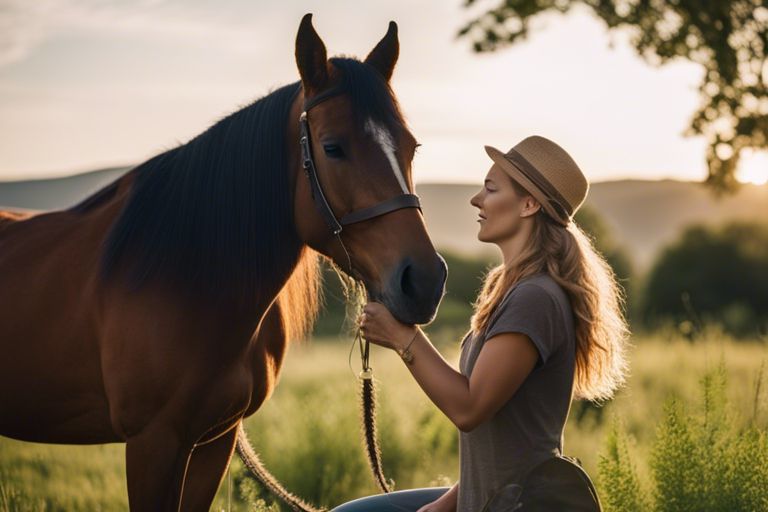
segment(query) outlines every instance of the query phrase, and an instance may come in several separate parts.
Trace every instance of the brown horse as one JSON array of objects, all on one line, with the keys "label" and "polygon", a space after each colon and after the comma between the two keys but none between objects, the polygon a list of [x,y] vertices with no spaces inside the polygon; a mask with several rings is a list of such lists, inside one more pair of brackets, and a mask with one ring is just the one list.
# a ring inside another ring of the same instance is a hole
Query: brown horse
[{"label": "brown horse", "polygon": [[395,23],[363,62],[345,58],[327,59],[324,45],[306,15],[299,28],[295,54],[301,81],[277,90],[224,119],[188,143],[154,157],[69,210],[28,216],[0,213],[0,434],[25,441],[79,444],[125,442],[129,503],[132,511],[208,510],[233,452],[240,422],[259,408],[275,386],[288,341],[307,333],[318,307],[318,252],[364,283],[370,298],[385,303],[403,322],[422,323],[431,320],[442,296],[447,269],[429,241],[413,190],[410,168],[416,146],[388,84],[399,52]]}]

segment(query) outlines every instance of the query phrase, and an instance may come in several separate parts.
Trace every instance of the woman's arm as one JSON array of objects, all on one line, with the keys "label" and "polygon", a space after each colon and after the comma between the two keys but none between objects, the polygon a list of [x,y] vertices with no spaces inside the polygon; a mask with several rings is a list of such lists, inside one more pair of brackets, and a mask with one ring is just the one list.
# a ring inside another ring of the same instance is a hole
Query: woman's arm
[{"label": "woman's arm", "polygon": [[409,344],[413,359],[407,366],[417,382],[432,401],[460,430],[468,432],[493,416],[513,395],[534,367],[538,358],[538,351],[526,335],[518,333],[502,333],[486,341],[477,359],[471,378],[467,378],[457,371],[444,359],[418,327],[404,325],[396,320],[382,304],[370,303],[365,306],[361,324],[365,336],[369,341],[402,352]]}]

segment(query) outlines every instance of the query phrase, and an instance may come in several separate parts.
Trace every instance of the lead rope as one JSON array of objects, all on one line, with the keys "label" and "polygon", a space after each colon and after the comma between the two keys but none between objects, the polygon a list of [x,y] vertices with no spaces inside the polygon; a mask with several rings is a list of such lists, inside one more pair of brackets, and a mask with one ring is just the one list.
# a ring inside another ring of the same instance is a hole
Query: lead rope
[{"label": "lead rope", "polygon": [[375,384],[373,378],[373,369],[369,366],[370,344],[362,335],[360,326],[358,327],[356,335],[361,354],[362,368],[359,377],[361,385],[361,410],[363,422],[366,453],[371,470],[377,485],[384,494],[392,491],[391,484],[386,478],[383,473],[381,457],[376,428],[376,405]]},{"label": "lead rope", "polygon": [[238,426],[236,448],[244,464],[251,472],[256,479],[269,491],[290,507],[293,511],[302,512],[321,512],[326,509],[319,509],[297,497],[285,489],[282,485],[265,467],[250,443],[244,430],[242,420]]},{"label": "lead rope", "polygon": [[[393,484],[387,480],[383,473],[381,458],[376,429],[376,405],[375,386],[373,380],[373,370],[370,366],[370,344],[362,335],[361,329],[358,324],[353,345],[356,341],[360,349],[362,368],[359,377],[361,384],[361,408],[363,423],[363,431],[366,454],[375,482],[382,492],[389,493]],[[250,444],[241,422],[238,429],[236,448],[244,464],[251,472],[254,477],[268,490],[289,506],[292,510],[300,512],[318,512],[325,509],[317,509],[286,490],[274,476],[270,474]],[[350,256],[339,233],[336,236],[346,256],[348,263],[348,275],[354,280],[354,274]]]},{"label": "lead rope", "polygon": [[[389,493],[392,489],[383,472],[381,457],[376,427],[376,403],[375,384],[373,378],[373,370],[370,366],[370,342],[363,337],[361,328],[358,323],[354,340],[359,345],[362,369],[359,375],[362,420],[365,449],[369,465],[376,484],[383,493]],[[347,257],[348,265],[348,275],[354,279],[354,272],[351,259],[339,232],[336,236]]]}]

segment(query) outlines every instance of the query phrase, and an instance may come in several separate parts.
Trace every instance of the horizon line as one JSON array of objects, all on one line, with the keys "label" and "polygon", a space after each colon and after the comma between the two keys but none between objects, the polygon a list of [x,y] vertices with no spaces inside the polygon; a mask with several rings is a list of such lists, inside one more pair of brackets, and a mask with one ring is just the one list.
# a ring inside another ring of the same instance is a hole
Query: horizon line
[{"label": "horizon line", "polygon": [[[72,178],[79,176],[122,169],[129,170],[136,167],[141,164],[120,165],[122,164],[114,164],[112,165],[106,165],[79,171],[47,174],[34,175],[29,177],[11,175],[7,176],[0,175],[0,184],[54,180]],[[655,178],[645,178],[626,176],[596,180],[590,182],[590,185],[605,183],[610,183],[631,181],[646,182],[672,181],[686,183],[704,183],[703,180],[688,179],[666,176]],[[479,181],[466,181],[446,180],[442,181],[433,179],[429,179],[425,181],[420,181],[416,178],[415,183],[416,186],[431,185],[477,185]],[[739,182],[743,185],[749,185],[754,183],[748,182]]]}]

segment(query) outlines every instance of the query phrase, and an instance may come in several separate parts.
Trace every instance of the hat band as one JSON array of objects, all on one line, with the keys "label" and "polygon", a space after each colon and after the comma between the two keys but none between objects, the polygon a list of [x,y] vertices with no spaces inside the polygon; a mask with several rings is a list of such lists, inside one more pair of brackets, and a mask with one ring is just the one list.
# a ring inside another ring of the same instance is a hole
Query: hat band
[{"label": "hat band", "polygon": [[514,149],[510,149],[508,153],[503,156],[514,165],[535,185],[550,198],[555,201],[570,217],[574,212],[571,206],[543,175],[522,155]]}]

